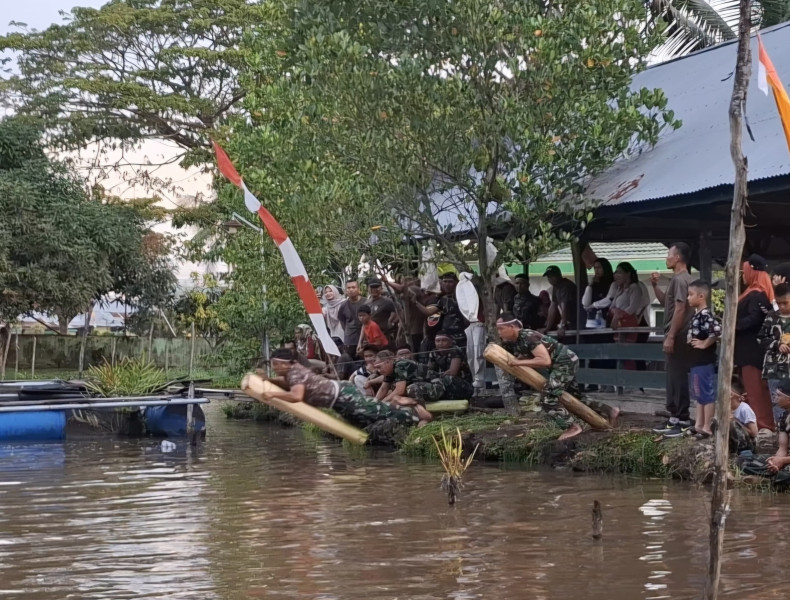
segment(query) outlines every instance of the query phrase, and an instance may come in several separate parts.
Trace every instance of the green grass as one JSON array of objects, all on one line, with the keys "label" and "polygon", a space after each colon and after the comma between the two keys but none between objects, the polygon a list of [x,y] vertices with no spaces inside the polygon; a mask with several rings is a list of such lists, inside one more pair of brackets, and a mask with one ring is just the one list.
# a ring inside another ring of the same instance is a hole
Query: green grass
[{"label": "green grass", "polygon": [[456,427],[460,429],[462,435],[472,432],[478,432],[494,430],[504,423],[513,422],[513,418],[505,415],[473,414],[461,416],[437,419],[418,429],[412,429],[400,449],[402,453],[411,456],[418,456],[432,458],[438,458],[437,450],[433,440],[433,435],[440,439],[442,427],[446,431],[455,431]]},{"label": "green grass", "polygon": [[228,401],[221,404],[221,409],[227,418],[232,419],[247,419],[259,422],[269,422],[278,420],[280,416],[280,411],[262,403],[254,402],[242,402]]},{"label": "green grass", "polygon": [[588,472],[601,472],[631,475],[644,478],[668,477],[671,470],[662,462],[666,447],[659,442],[655,441],[656,435],[650,432],[615,432],[604,438],[581,442],[576,454],[572,457],[571,464],[574,468]]}]

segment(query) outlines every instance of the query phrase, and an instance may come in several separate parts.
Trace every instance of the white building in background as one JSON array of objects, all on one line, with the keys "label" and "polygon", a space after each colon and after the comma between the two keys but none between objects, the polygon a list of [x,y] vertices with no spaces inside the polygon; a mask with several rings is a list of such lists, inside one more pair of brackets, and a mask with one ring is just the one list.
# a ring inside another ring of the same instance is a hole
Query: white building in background
[{"label": "white building in background", "polygon": [[[212,185],[213,177],[210,172],[196,167],[182,168],[179,164],[183,150],[175,144],[163,139],[152,139],[144,142],[135,150],[120,150],[105,142],[91,144],[84,149],[68,155],[78,172],[92,185],[101,185],[106,194],[126,199],[153,197],[161,198],[159,205],[168,210],[194,207],[203,202],[211,201],[216,197]],[[193,285],[193,273],[217,275],[229,271],[226,263],[193,263],[174,256],[177,265],[176,274],[180,288],[187,289]],[[175,235],[183,242],[189,240],[197,233],[197,229],[192,227],[174,229],[169,222],[154,227],[156,231]]]}]

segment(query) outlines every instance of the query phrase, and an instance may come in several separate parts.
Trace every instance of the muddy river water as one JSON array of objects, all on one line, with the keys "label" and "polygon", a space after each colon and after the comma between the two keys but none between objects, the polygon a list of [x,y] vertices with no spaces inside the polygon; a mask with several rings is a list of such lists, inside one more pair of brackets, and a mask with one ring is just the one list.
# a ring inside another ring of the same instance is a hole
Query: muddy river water
[{"label": "muddy river water", "polygon": [[[251,598],[348,599],[559,599],[610,600],[699,598],[706,561],[708,495],[703,489],[680,483],[618,479],[474,463],[468,473],[460,504],[451,509],[439,488],[440,465],[415,461],[384,452],[357,452],[328,440],[312,438],[298,429],[226,420],[215,404],[208,409],[209,437],[196,451],[180,446],[165,454],[156,440],[71,439],[64,444],[0,447],[0,598],[32,600],[93,599],[169,599],[230,600]],[[790,598],[790,496],[757,495],[736,491],[727,528],[723,596],[733,598]],[[591,505],[596,499],[604,506],[604,539],[591,540]]]}]

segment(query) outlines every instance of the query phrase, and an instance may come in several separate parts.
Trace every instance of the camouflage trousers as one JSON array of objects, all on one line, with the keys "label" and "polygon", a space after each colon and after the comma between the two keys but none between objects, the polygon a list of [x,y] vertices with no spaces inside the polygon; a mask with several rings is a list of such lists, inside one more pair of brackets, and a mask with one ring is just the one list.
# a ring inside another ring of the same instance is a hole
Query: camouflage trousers
[{"label": "camouflage trousers", "polygon": [[[578,361],[556,361],[546,375],[546,384],[541,392],[540,405],[547,418],[561,428],[566,429],[575,424],[580,424],[578,420],[560,403],[559,399],[565,391],[571,394],[596,412],[603,415],[608,415],[608,406],[602,403],[582,397],[575,379]],[[496,373],[505,408],[512,413],[519,412],[517,388],[524,389],[524,384],[511,375],[500,368],[496,366]]]},{"label": "camouflage trousers", "polygon": [[446,375],[428,382],[416,382],[408,385],[406,391],[406,395],[415,400],[422,405],[428,402],[443,400],[470,399],[474,393],[474,389],[472,384],[459,377],[449,376]]},{"label": "camouflage trousers", "polygon": [[763,455],[741,456],[736,459],[736,463],[744,474],[755,475],[763,477],[770,481],[775,488],[783,490],[790,488],[790,466],[786,466],[776,473],[770,472],[767,467],[767,461],[770,455],[761,454]]},{"label": "camouflage trousers", "polygon": [[744,425],[733,418],[730,423],[729,440],[729,452],[736,455],[746,451],[755,452],[756,448],[755,440],[749,434]]},{"label": "camouflage trousers", "polygon": [[358,427],[363,428],[381,420],[392,419],[405,424],[417,424],[420,419],[414,411],[407,407],[400,407],[381,402],[372,397],[367,397],[359,391],[352,382],[340,383],[338,396],[334,403],[333,408],[340,416],[353,425]]}]

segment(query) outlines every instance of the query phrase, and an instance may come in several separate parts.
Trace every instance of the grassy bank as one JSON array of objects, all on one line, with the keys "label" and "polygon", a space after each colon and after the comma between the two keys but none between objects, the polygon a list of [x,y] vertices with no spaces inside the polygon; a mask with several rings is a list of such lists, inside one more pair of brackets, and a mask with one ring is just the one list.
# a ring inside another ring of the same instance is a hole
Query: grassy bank
[{"label": "grassy bank", "polygon": [[[434,437],[441,438],[442,428],[448,435],[460,430],[465,457],[476,449],[476,459],[508,463],[560,467],[580,472],[616,474],[644,478],[671,478],[707,484],[713,474],[713,445],[709,442],[702,443],[691,438],[665,439],[651,431],[644,417],[629,420],[626,414],[620,429],[611,431],[587,430],[577,437],[563,441],[556,440],[562,431],[539,415],[531,414],[515,418],[504,414],[472,412],[461,416],[446,416],[438,418],[424,427],[403,429],[396,435],[389,435],[384,442],[394,446],[404,455],[434,460],[438,458]],[[272,421],[289,426],[298,426],[314,436],[328,436],[314,425],[301,422],[291,416],[259,403],[227,402],[222,409],[229,418]],[[732,477],[734,483],[740,482],[740,472],[733,466]],[[371,438],[375,438],[375,431],[371,431]]]}]

